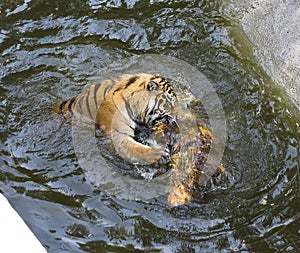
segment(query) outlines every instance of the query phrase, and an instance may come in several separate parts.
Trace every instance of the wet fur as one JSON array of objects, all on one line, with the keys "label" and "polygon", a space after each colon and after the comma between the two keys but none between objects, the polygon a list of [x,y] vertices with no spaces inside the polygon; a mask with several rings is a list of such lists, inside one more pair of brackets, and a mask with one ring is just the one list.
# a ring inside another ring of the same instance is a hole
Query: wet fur
[{"label": "wet fur", "polygon": [[53,109],[59,113],[65,114],[69,113],[82,115],[91,119],[112,139],[117,153],[122,157],[130,162],[142,164],[152,164],[159,160],[161,157],[166,155],[166,148],[158,145],[146,145],[136,141],[134,138],[134,131],[139,124],[151,128],[161,122],[169,124],[176,121],[172,112],[177,103],[176,95],[168,81],[162,77],[140,73],[142,74],[131,75],[127,74],[115,79],[109,79],[97,84],[93,84],[82,94],[59,103]]}]

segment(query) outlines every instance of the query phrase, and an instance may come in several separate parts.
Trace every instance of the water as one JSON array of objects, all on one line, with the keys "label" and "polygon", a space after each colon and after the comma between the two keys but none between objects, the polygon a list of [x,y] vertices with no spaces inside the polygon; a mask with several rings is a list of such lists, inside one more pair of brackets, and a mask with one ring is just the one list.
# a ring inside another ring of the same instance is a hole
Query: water
[{"label": "water", "polygon": [[[239,27],[216,1],[84,1],[4,1],[0,2],[0,63],[0,109],[1,131],[0,188],[49,252],[300,252],[299,195],[299,142],[300,138],[299,113],[293,106],[283,91],[276,87],[252,57],[252,49]],[[77,160],[73,146],[71,127],[60,117],[51,113],[50,107],[59,99],[76,95],[100,69],[117,60],[144,53],[163,54],[179,58],[196,67],[212,82],[221,100],[226,115],[228,136],[223,160],[232,177],[220,187],[212,188],[201,201],[174,208],[168,207],[165,196],[145,201],[121,200],[102,191],[90,182]]]}]

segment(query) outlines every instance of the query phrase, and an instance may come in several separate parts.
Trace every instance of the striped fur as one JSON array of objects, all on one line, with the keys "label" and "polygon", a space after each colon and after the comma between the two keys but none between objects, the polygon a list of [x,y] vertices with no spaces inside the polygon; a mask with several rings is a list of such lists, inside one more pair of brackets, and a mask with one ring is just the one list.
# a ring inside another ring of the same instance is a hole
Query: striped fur
[{"label": "striped fur", "polygon": [[148,127],[150,129],[159,123],[173,124],[176,120],[173,111],[177,104],[176,94],[168,81],[162,77],[141,73],[139,74],[127,74],[115,79],[109,79],[97,84],[93,84],[82,94],[64,101],[55,106],[54,110],[59,113],[65,114],[69,112],[72,114],[77,113],[95,121],[96,125],[104,130],[113,141],[116,150],[119,155],[130,162],[142,164],[151,164],[157,162],[161,157],[166,155],[166,147],[162,147],[157,145],[150,146],[137,142],[134,137],[136,127],[140,125]]}]

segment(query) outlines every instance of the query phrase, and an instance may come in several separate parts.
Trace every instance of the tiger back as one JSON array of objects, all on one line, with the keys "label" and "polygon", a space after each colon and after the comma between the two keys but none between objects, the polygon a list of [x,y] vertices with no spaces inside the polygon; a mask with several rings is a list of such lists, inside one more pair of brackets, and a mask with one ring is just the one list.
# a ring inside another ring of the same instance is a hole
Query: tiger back
[{"label": "tiger back", "polygon": [[65,115],[71,114],[72,117],[75,114],[83,116],[92,120],[95,120],[96,114],[99,107],[106,95],[114,85],[114,79],[107,79],[100,83],[89,85],[91,86],[87,87],[81,95],[75,96],[58,103],[52,108],[54,112]]}]

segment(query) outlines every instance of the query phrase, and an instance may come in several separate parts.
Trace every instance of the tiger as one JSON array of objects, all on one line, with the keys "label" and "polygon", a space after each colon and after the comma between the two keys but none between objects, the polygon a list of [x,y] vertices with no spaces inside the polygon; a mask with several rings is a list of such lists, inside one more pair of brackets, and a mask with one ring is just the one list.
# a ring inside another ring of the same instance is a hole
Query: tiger
[{"label": "tiger", "polygon": [[[206,161],[212,142],[212,134],[209,129],[198,126],[192,126],[188,123],[196,121],[195,116],[182,108],[182,103],[187,107],[191,104],[180,97],[182,93],[176,94],[170,82],[161,76],[143,73],[136,74],[124,74],[118,77],[108,79],[91,85],[81,94],[58,103],[53,107],[54,111],[65,116],[69,114],[74,117],[83,116],[93,121],[97,127],[104,131],[106,135],[113,140],[116,153],[128,162],[144,165],[154,164],[160,166],[159,162],[163,160],[168,165],[169,169],[175,171],[170,178],[172,185],[168,198],[169,206],[175,206],[190,202],[198,186],[209,177],[215,177],[221,174],[225,174],[225,169],[221,166],[214,167],[210,166],[203,167]],[[145,128],[153,131],[152,139],[166,139],[168,147],[154,142],[145,141],[140,139],[136,130]],[[187,173],[183,178],[181,172]]]},{"label": "tiger", "polygon": [[95,123],[96,127],[104,131],[112,140],[117,154],[129,162],[144,165],[154,164],[163,159],[167,160],[170,155],[170,151],[166,145],[163,146],[156,143],[147,144],[137,141],[135,132],[140,126],[154,129],[156,125],[162,123],[167,125],[178,131],[178,126],[176,122],[176,114],[172,112],[176,110],[177,102],[176,94],[169,81],[161,76],[143,73],[136,74],[124,74],[116,78],[107,79],[101,82],[90,85],[83,93],[58,103],[52,108],[56,112],[65,115],[69,114],[73,115],[80,115],[90,119]]}]

